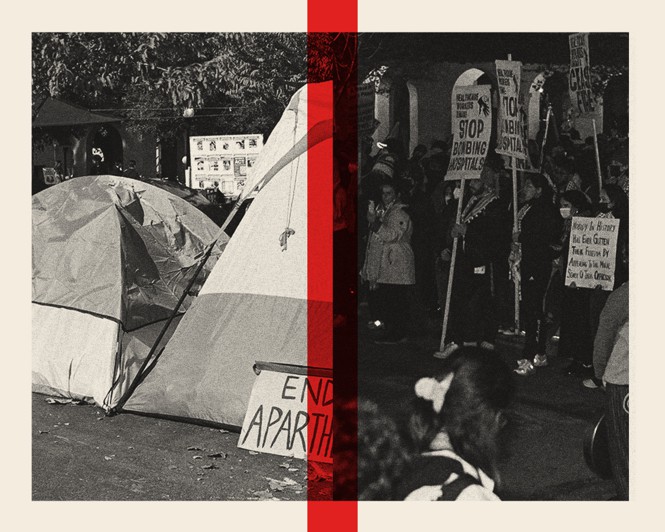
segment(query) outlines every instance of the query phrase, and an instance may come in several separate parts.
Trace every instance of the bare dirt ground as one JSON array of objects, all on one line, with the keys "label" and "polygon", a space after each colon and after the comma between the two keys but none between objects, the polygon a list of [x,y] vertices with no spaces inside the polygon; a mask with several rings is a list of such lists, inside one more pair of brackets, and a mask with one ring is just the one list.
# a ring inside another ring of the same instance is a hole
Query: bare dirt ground
[{"label": "bare dirt ground", "polygon": [[[48,403],[46,395],[32,394],[32,432],[33,500],[66,500],[70,501],[173,500],[187,501],[200,500],[276,500],[295,501],[308,499],[307,461],[247,451],[236,447],[238,434],[194,425],[127,414],[107,418],[101,409],[90,405]],[[309,472],[310,498],[329,499],[332,487],[330,469],[322,464]]]}]

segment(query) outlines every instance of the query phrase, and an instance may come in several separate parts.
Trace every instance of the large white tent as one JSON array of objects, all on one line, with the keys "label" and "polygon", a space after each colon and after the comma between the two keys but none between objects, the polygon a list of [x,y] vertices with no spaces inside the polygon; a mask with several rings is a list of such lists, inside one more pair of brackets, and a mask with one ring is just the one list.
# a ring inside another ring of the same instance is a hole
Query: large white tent
[{"label": "large white tent", "polygon": [[[308,361],[308,342],[313,345],[330,339],[312,337],[312,330],[323,336],[332,334],[331,327],[316,327],[312,320],[331,323],[332,299],[315,301],[308,299],[308,179],[317,179],[316,175],[308,175],[308,158],[324,156],[330,161],[332,150],[332,84],[327,83],[310,90],[305,86],[295,94],[264,147],[248,180],[242,199],[258,189],[258,193],[198,296],[161,354],[140,379],[140,383],[122,406],[122,410],[177,418],[198,420],[236,427],[242,424],[255,377],[253,367],[256,361],[275,362],[306,366]],[[316,121],[307,111],[316,108]]]}]

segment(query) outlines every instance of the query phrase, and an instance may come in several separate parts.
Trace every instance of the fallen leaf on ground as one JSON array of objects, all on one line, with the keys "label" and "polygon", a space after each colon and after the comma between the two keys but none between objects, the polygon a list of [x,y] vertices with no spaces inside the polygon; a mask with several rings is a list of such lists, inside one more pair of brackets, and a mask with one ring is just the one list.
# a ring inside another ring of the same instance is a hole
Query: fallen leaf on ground
[{"label": "fallen leaf on ground", "polygon": [[279,467],[282,468],[288,469],[290,466],[290,464],[285,462],[286,463],[279,464]]},{"label": "fallen leaf on ground", "polygon": [[195,446],[191,446],[186,449],[189,451],[202,451],[203,449],[199,447]]},{"label": "fallen leaf on ground", "polygon": [[228,453],[221,452],[217,452],[219,453],[208,454],[207,456],[210,458],[222,458],[226,459],[228,455],[226,454]]},{"label": "fallen leaf on ground", "polygon": [[253,496],[257,498],[259,500],[280,500],[276,498],[275,498],[269,490],[264,490],[266,491],[259,491],[253,492]]},{"label": "fallen leaf on ground", "polygon": [[213,469],[219,469],[219,467],[213,464],[210,464],[202,466],[202,469],[210,470]]},{"label": "fallen leaf on ground", "polygon": [[45,399],[45,401],[49,404],[68,404],[72,402],[72,399],[60,398],[56,398],[50,397]]},{"label": "fallen leaf on ground", "polygon": [[104,459],[108,461],[113,460],[113,459],[115,456],[116,455],[112,455],[108,456],[104,456]]},{"label": "fallen leaf on ground", "polygon": [[300,470],[297,468],[288,468],[288,471],[291,472],[296,472]]},{"label": "fallen leaf on ground", "polygon": [[40,429],[39,434],[47,434],[50,432],[48,431],[41,430]]},{"label": "fallen leaf on ground", "polygon": [[194,455],[192,458],[195,460],[201,459],[204,458],[200,455]]},{"label": "fallen leaf on ground", "polygon": [[252,455],[257,455],[260,453],[253,451],[249,451],[249,454]]}]

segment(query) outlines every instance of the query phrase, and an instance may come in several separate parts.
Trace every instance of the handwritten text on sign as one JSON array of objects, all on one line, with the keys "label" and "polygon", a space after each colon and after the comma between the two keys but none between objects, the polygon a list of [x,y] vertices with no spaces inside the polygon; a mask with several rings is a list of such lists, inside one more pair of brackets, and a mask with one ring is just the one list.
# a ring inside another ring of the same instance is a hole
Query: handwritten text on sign
[{"label": "handwritten text on sign", "polygon": [[499,131],[496,152],[508,156],[523,159],[528,158],[527,147],[524,141],[526,137],[523,130],[523,125],[527,122],[523,119],[524,109],[520,99],[521,63],[516,61],[496,60],[497,79],[499,91]]},{"label": "handwritten text on sign", "polygon": [[243,424],[238,447],[250,450],[323,462],[332,462],[332,425],[333,383],[332,378],[304,375],[299,375],[263,370],[256,379]]},{"label": "handwritten text on sign", "polygon": [[566,286],[573,286],[587,288],[593,288],[600,287],[604,290],[613,290],[614,286],[615,264],[619,219],[575,217],[572,220],[568,262],[566,266]]},{"label": "handwritten text on sign", "polygon": [[491,132],[492,118],[492,112],[490,94],[490,86],[486,85],[458,87],[453,88],[451,112],[453,132],[453,142],[450,163],[444,180],[479,179],[488,151]]},{"label": "handwritten text on sign", "polygon": [[577,113],[581,114],[594,111],[595,103],[592,90],[591,81],[588,37],[588,33],[577,33],[569,36],[570,54],[569,90],[572,107]]}]

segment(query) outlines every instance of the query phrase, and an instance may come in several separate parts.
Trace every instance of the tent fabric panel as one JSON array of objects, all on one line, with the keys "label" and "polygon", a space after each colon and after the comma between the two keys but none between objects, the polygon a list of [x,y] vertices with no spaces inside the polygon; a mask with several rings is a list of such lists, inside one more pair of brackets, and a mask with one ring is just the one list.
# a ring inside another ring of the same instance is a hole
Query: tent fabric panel
[{"label": "tent fabric panel", "polygon": [[[133,381],[162,330],[166,322],[160,321],[142,327],[129,333],[125,333],[122,337],[122,354],[121,363],[116,375],[113,390],[105,406],[109,408],[115,407],[126,392]],[[176,316],[167,329],[159,346],[164,346],[169,340],[178,326],[182,316]]]},{"label": "tent fabric panel", "polygon": [[[50,188],[33,197],[33,301],[83,310],[122,321],[126,329],[132,329],[169,316],[195,269],[198,259],[217,234],[219,228],[195,207],[163,190],[136,180],[115,176],[89,176],[74,179]],[[228,238],[222,235],[201,276],[203,280],[212,269]],[[195,292],[202,286],[200,281],[191,291]],[[188,297],[182,309],[187,308],[191,301]]]},{"label": "tent fabric panel", "polygon": [[71,398],[92,398],[97,404],[102,405],[107,394],[111,387],[116,356],[119,326],[116,322],[73,310],[32,304],[32,379],[34,391],[47,392]]},{"label": "tent fabric panel", "polygon": [[[256,361],[270,361],[302,365],[307,365],[307,338],[308,301],[301,299],[242,293],[244,294],[208,294],[199,296],[185,316],[155,366],[125,404],[126,410],[210,421],[238,427],[242,424],[255,377],[253,366]],[[316,307],[314,315],[332,311],[330,303],[309,302]]]},{"label": "tent fabric panel", "polygon": [[[231,293],[263,294],[279,297],[306,299],[307,292],[307,155],[302,155],[280,173],[258,194],[227,246],[224,253],[211,273],[200,294]],[[286,242],[286,250],[280,244],[280,237],[287,227],[295,231]]]},{"label": "tent fabric panel", "polygon": [[117,211],[113,205],[96,211],[96,217],[87,218],[83,226],[80,219],[42,221],[41,216],[33,221],[33,266],[32,299],[36,302],[86,311],[122,321],[122,252],[120,239],[114,237],[120,233],[120,225]]}]

